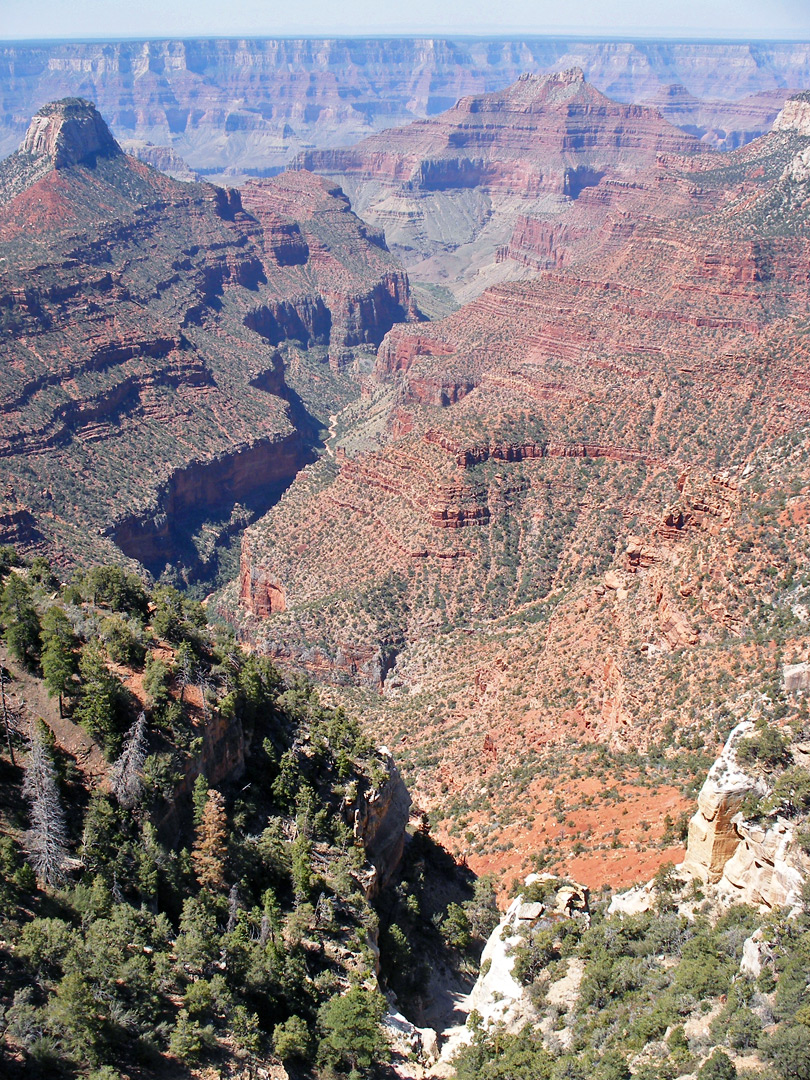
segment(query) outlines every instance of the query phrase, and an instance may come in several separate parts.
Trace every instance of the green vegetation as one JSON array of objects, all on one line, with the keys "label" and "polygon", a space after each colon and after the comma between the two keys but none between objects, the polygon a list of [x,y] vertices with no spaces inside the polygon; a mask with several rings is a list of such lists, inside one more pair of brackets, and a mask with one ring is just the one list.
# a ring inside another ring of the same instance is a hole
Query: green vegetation
[{"label": "green vegetation", "polygon": [[[23,641],[17,629],[36,624],[45,686],[63,698],[68,719],[81,725],[109,761],[105,777],[84,767],[40,720],[27,740],[23,724],[13,733],[17,764],[0,757],[0,902],[0,1073],[13,1066],[55,1077],[162,1076],[173,1057],[188,1066],[221,1065],[237,1056],[250,1065],[277,1057],[311,1077],[371,1076],[389,1056],[380,1022],[386,1007],[373,971],[380,923],[383,970],[394,980],[398,961],[415,947],[451,968],[474,957],[472,924],[462,905],[471,902],[479,926],[493,897],[483,889],[473,898],[469,880],[423,831],[408,847],[402,888],[381,891],[374,907],[364,892],[371,871],[361,839],[352,833],[356,810],[388,777],[386,764],[345,711],[325,707],[305,680],[285,681],[269,661],[243,653],[228,636],[214,636],[199,606],[165,585],[152,592],[114,568],[98,568],[52,595],[47,572],[4,560],[4,627],[7,643]],[[122,657],[119,636],[98,633],[112,619],[127,627],[142,651]],[[36,670],[36,652],[20,647],[18,668]],[[391,922],[402,900],[407,936]],[[446,895],[437,896],[430,883],[440,876]],[[420,939],[420,908],[428,922]]]},{"label": "green vegetation", "polygon": [[[748,906],[731,907],[717,918],[698,913],[694,918],[659,909],[635,916],[605,914],[606,900],[595,903],[589,928],[579,920],[540,921],[517,948],[515,970],[552,1033],[542,1039],[539,1021],[511,1034],[500,1025],[486,1026],[472,1013],[473,1042],[455,1057],[457,1080],[479,1080],[483,1077],[501,1080],[564,1080],[594,1077],[606,1080],[629,1080],[630,1075],[655,1080],[696,1072],[699,1080],[734,1080],[739,1074],[733,1058],[758,1052],[761,1067],[744,1075],[770,1080],[806,1080],[810,1072],[810,888],[803,910],[793,918],[785,910],[765,918],[765,936],[774,955],[775,981],[767,969],[759,980],[739,973],[743,942],[764,919]],[[545,994],[551,983],[564,976],[571,963],[582,964],[584,973],[575,1004],[548,1005]],[[710,1034],[685,1034],[684,1025],[689,1019],[704,1016],[714,1008]],[[565,1028],[565,1042],[555,1036]]]}]

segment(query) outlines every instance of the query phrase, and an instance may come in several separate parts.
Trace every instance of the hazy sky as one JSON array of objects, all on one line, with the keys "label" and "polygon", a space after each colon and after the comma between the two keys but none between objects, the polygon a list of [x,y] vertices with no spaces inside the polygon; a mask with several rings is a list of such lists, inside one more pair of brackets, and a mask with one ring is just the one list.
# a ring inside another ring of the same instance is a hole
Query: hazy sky
[{"label": "hazy sky", "polygon": [[244,36],[364,34],[509,33],[539,34],[561,32],[596,35],[680,35],[722,37],[810,37],[810,0],[567,0],[407,0],[177,0],[0,0],[0,39],[152,37],[161,36]]}]

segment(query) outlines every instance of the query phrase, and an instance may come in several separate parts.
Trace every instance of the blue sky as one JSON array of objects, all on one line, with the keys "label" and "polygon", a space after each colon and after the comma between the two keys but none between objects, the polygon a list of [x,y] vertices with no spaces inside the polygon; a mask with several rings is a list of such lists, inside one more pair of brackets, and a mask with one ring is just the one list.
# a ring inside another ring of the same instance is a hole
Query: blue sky
[{"label": "blue sky", "polygon": [[515,34],[573,33],[593,35],[735,37],[810,37],[810,0],[571,0],[566,4],[556,0],[357,0],[301,0],[291,3],[278,0],[0,0],[0,40],[27,38],[73,38],[233,36],[335,35],[464,33],[471,34]]}]

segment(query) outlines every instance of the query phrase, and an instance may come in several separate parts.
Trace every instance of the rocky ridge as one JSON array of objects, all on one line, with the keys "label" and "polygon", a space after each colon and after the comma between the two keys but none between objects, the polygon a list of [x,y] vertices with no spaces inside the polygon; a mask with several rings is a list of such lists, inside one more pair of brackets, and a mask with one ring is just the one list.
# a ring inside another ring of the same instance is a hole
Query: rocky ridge
[{"label": "rocky ridge", "polygon": [[9,153],[21,140],[30,118],[43,101],[78,95],[95,99],[119,139],[134,139],[172,148],[196,170],[217,173],[280,169],[302,148],[348,145],[378,130],[440,113],[463,95],[487,93],[507,87],[524,71],[540,74],[579,66],[599,90],[623,101],[643,102],[673,84],[683,85],[693,99],[681,100],[671,118],[711,142],[731,145],[767,130],[769,111],[751,97],[810,86],[810,64],[806,42],[738,43],[636,41],[618,42],[545,37],[517,39],[260,39],[4,44],[0,50],[0,96],[3,102],[0,152]]},{"label": "rocky ridge", "polygon": [[[301,364],[352,366],[354,347],[377,343],[397,318],[415,317],[406,278],[377,238],[350,211],[347,200],[324,181],[304,173],[255,183],[243,195],[209,185],[179,183],[122,153],[92,105],[73,99],[47,106],[35,117],[22,148],[0,166],[0,234],[5,242],[0,274],[3,348],[8,361],[3,390],[3,538],[59,552],[61,559],[109,557],[112,541],[158,574],[167,562],[189,560],[192,576],[215,556],[218,528],[223,536],[270,503],[310,457],[318,425],[292,387]],[[190,534],[201,529],[196,552]],[[348,375],[343,394],[355,392]]]}]

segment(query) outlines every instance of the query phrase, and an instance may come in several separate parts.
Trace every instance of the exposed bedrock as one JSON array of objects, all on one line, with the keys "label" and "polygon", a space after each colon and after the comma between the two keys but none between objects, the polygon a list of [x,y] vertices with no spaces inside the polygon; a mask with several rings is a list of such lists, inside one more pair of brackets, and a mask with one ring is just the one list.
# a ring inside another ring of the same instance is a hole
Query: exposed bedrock
[{"label": "exposed bedrock", "polygon": [[409,793],[388,750],[382,746],[379,751],[383,757],[386,769],[385,779],[377,786],[362,794],[347,808],[353,819],[353,828],[355,839],[361,841],[375,872],[374,879],[369,884],[368,891],[373,894],[390,882],[399,866],[407,839],[406,828],[409,820],[412,801]]},{"label": "exposed bedrock", "polygon": [[[742,903],[769,909],[794,906],[800,903],[803,888],[810,872],[810,861],[797,839],[797,823],[773,812],[760,815],[757,820],[746,820],[747,803],[756,803],[770,793],[770,782],[755,776],[739,762],[738,752],[742,741],[757,734],[757,727],[752,721],[746,720],[737,724],[710,770],[698,796],[697,810],[690,821],[686,857],[678,869],[688,878],[697,879],[712,888],[711,896],[724,905]],[[655,880],[614,897],[610,910],[634,913],[650,909],[655,899]],[[796,764],[805,768],[810,760],[810,746],[793,743],[790,755]]]},{"label": "exposed bedrock", "polygon": [[184,545],[188,540],[188,526],[199,515],[215,519],[218,510],[227,511],[237,502],[245,502],[259,513],[269,509],[303,466],[312,459],[312,453],[297,431],[280,440],[265,439],[220,455],[210,462],[195,462],[173,473],[159,493],[155,510],[150,513],[129,515],[113,526],[110,532],[116,543],[126,555],[137,560],[151,570],[160,572],[166,563],[182,558]]}]

